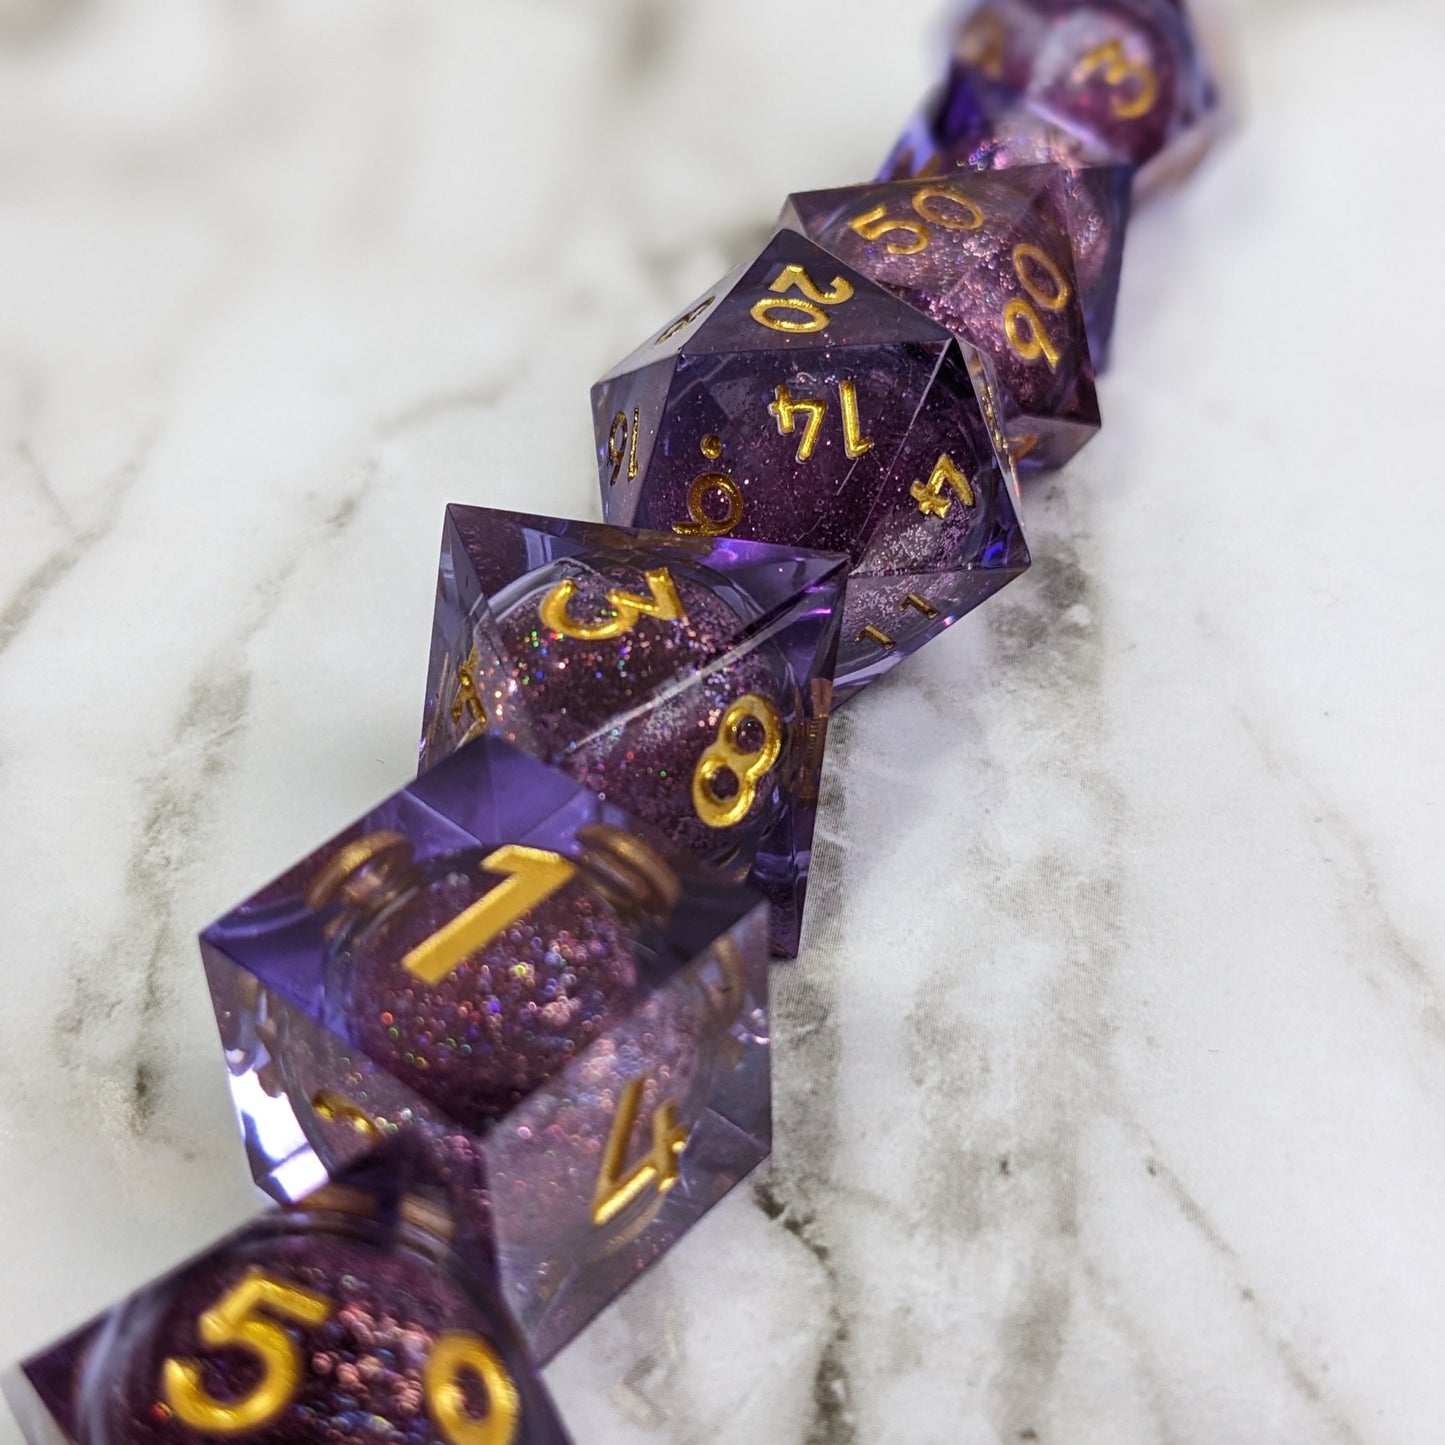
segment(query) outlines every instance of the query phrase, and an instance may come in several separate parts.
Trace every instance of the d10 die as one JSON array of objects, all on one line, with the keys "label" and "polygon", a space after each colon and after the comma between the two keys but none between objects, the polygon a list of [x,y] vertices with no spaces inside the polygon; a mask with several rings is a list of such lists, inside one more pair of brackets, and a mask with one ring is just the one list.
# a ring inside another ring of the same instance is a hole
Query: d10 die
[{"label": "d10 die", "polygon": [[749,881],[770,900],[774,950],[791,957],[797,952],[847,559],[750,542],[647,532],[453,505],[444,526],[421,757],[428,768],[483,731],[495,732],[556,766],[701,858],[713,874]]},{"label": "d10 die", "polygon": [[488,1277],[456,1254],[447,1207],[432,1188],[418,1187],[395,1158],[379,1158],[340,1183],[323,1187],[290,1209],[273,1209],[181,1267],[147,1285],[67,1338],[24,1361],[5,1381],[6,1393],[33,1445],[209,1445],[226,1438],[300,1445],[373,1445],[380,1440],[430,1445],[566,1445],[567,1436]]},{"label": "d10 die", "polygon": [[755,260],[732,273],[594,386],[592,396],[604,511],[609,521],[696,536],[734,537],[846,553],[852,563],[835,677],[835,702],[853,694],[1025,569],[1028,561],[998,416],[998,397],[986,362],[936,322],[792,231],[781,231]]},{"label": "d10 die", "polygon": [[953,46],[956,59],[943,103],[955,114],[955,130],[971,128],[975,141],[1009,138],[1017,126],[1019,111],[1051,122],[1078,137],[1084,159],[1122,161],[1139,168],[1137,184],[1142,195],[1186,173],[1203,156],[1217,116],[1217,96],[1185,10],[1176,0],[984,0],[961,25]]},{"label": "d10 die", "polygon": [[970,102],[970,91],[949,84],[928,101],[908,125],[882,169],[880,180],[929,179],[957,170],[1003,170],[1019,166],[1056,165],[1064,169],[1055,186],[1064,215],[1087,332],[1090,359],[1096,373],[1104,371],[1109,357],[1135,169],[1128,163],[1089,158],[1096,153],[1075,135],[1023,109],[1012,110],[989,125],[983,122]]},{"label": "d10 die", "polygon": [[625,814],[524,752],[486,734],[432,768],[205,931],[201,942],[236,1103],[256,1180],[277,1198],[293,1199],[391,1133],[417,1131],[450,1191],[465,1250],[495,1262],[502,1295],[538,1358],[546,1358],[768,1152],[767,909],[748,889],[701,875],[690,861],[665,857]]},{"label": "d10 die", "polygon": [[1063,173],[1055,166],[1032,166],[985,174],[960,171],[940,180],[884,182],[791,195],[778,224],[803,234],[831,255],[941,325],[991,359],[1001,395],[1001,414],[1019,470],[1060,466],[1099,429],[1099,415],[1085,325],[1064,210]]}]

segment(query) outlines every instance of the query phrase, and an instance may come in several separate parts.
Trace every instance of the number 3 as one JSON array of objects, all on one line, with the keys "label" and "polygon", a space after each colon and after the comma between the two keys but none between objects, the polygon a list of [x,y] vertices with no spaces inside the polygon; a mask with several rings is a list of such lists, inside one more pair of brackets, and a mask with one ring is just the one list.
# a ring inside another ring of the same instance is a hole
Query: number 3
[{"label": "number 3", "polygon": [[205,1434],[236,1435],[264,1426],[282,1413],[294,1397],[302,1377],[302,1357],[295,1339],[279,1324],[256,1313],[260,1309],[296,1323],[317,1326],[329,1319],[333,1308],[326,1298],[274,1279],[255,1269],[198,1317],[197,1330],[201,1343],[212,1350],[229,1347],[246,1351],[260,1361],[264,1374],[251,1393],[230,1404],[214,1400],[205,1390],[200,1366],[194,1361],[166,1358],[162,1368],[162,1393],[182,1423]]},{"label": "number 3", "polygon": [[1076,69],[1076,77],[1083,82],[1096,73],[1102,73],[1103,82],[1111,88],[1117,89],[1132,81],[1138,87],[1133,97],[1118,93],[1110,99],[1111,114],[1120,119],[1134,119],[1148,114],[1155,105],[1158,89],[1155,73],[1147,61],[1133,61],[1127,56],[1122,41],[1116,38],[1097,47],[1081,58]]}]

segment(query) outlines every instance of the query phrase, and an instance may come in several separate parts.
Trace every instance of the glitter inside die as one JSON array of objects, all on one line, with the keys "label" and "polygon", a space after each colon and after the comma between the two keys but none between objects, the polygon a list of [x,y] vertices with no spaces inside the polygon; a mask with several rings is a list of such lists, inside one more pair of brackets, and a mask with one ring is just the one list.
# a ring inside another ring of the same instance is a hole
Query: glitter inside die
[{"label": "glitter inside die", "polygon": [[1086,329],[1090,360],[1097,375],[1105,369],[1110,353],[1135,170],[1131,163],[1108,160],[1076,135],[1026,110],[1015,108],[981,129],[974,109],[967,101],[968,91],[948,83],[912,118],[884,165],[879,180],[931,179],[956,170],[992,171],[1047,165],[1061,168],[1053,187],[1065,221]]},{"label": "glitter inside die", "polygon": [[423,1142],[458,1216],[458,1249],[495,1263],[500,1291],[538,1357],[546,1358],[768,1152],[767,907],[745,886],[711,875],[613,805],[490,733],[460,748],[205,931],[201,944],[237,1108],[256,1180],[278,1199],[293,1199],[396,1133]]},{"label": "glitter inside die", "polygon": [[1011,453],[1021,472],[1061,466],[1097,432],[1100,422],[1085,321],[1069,235],[1062,171],[1056,166],[1030,166],[990,173],[960,172],[938,179],[883,182],[792,195],[778,225],[798,232],[990,358],[1000,394],[1000,411]]},{"label": "glitter inside die", "polygon": [[1016,507],[1015,478],[1000,420],[1002,401],[992,362],[936,321],[792,230],[783,230],[751,261],[726,277],[593,386],[593,414],[604,509],[609,521],[692,537],[724,537],[846,553],[851,563],[835,674],[835,702],[852,696],[1025,569],[1029,559]]},{"label": "glitter inside die", "polygon": [[929,104],[935,116],[944,116],[954,150],[1008,140],[1035,121],[1045,121],[1076,137],[1078,158],[1127,164],[1137,169],[1136,192],[1142,196],[1181,178],[1198,162],[1213,137],[1219,115],[1216,91],[1186,10],[1175,0],[983,0],[961,23],[954,38],[954,62],[943,92]]},{"label": "glitter inside die", "polygon": [[451,506],[444,525],[420,762],[427,769],[481,732],[493,732],[543,758],[696,856],[713,876],[749,880],[770,901],[773,948],[789,957],[797,952],[839,630],[846,558],[750,542],[642,532],[475,507]]},{"label": "glitter inside die", "polygon": [[411,1192],[407,1168],[389,1150],[338,1184],[329,1184],[292,1208],[273,1209],[188,1263],[148,1285],[64,1340],[24,1361],[5,1381],[5,1390],[30,1441],[99,1445],[186,1445],[223,1438],[315,1445],[566,1445],[568,1437],[490,1280],[454,1252],[448,1208],[432,1189]]}]

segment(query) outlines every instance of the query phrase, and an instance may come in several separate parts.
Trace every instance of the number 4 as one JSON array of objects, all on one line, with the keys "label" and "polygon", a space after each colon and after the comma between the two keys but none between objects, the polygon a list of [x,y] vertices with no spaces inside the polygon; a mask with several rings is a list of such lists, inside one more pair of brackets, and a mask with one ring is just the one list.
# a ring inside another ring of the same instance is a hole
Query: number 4
[{"label": "number 4", "polygon": [[594,1195],[591,1217],[594,1226],[605,1225],[652,1185],[663,1195],[676,1183],[679,1172],[677,1158],[685,1148],[689,1135],[688,1128],[678,1124],[672,1101],[663,1102],[654,1112],[651,1122],[652,1143],[649,1152],[623,1175],[627,1147],[638,1113],[644,1081],[637,1077],[629,1081],[623,1089],[604,1150]]}]

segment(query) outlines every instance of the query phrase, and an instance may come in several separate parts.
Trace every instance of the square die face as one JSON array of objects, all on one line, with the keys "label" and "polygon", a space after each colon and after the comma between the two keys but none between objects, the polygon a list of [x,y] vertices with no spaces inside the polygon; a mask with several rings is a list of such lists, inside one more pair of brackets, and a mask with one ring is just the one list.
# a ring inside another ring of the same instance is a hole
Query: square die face
[{"label": "square die face", "polygon": [[688,537],[453,505],[444,528],[421,756],[425,769],[479,733],[492,732],[550,762],[609,802],[621,805],[699,860],[710,877],[749,879],[770,902],[776,951],[796,953],[841,610],[844,558],[732,538]]},{"label": "square die face", "polygon": [[767,1152],[766,911],[747,890],[675,867],[619,811],[497,738],[481,737],[417,780],[205,932],[201,944],[254,1175],[275,1197],[294,1198],[347,1167],[379,1140],[401,1133],[423,1139],[443,1178],[467,1254],[496,1267],[503,1294],[534,1350],[553,1350]]},{"label": "square die face", "polygon": [[146,1285],[73,1334],[26,1360],[4,1385],[31,1442],[71,1442],[75,1445],[202,1445],[221,1436],[304,1445],[372,1445],[381,1440],[424,1445],[471,1445],[490,1438],[518,1445],[566,1445],[566,1435],[489,1275],[471,1267],[451,1246],[449,1213],[429,1185],[417,1188],[403,1161],[373,1159],[338,1185],[327,1186],[292,1208],[271,1210],[182,1266]]}]

